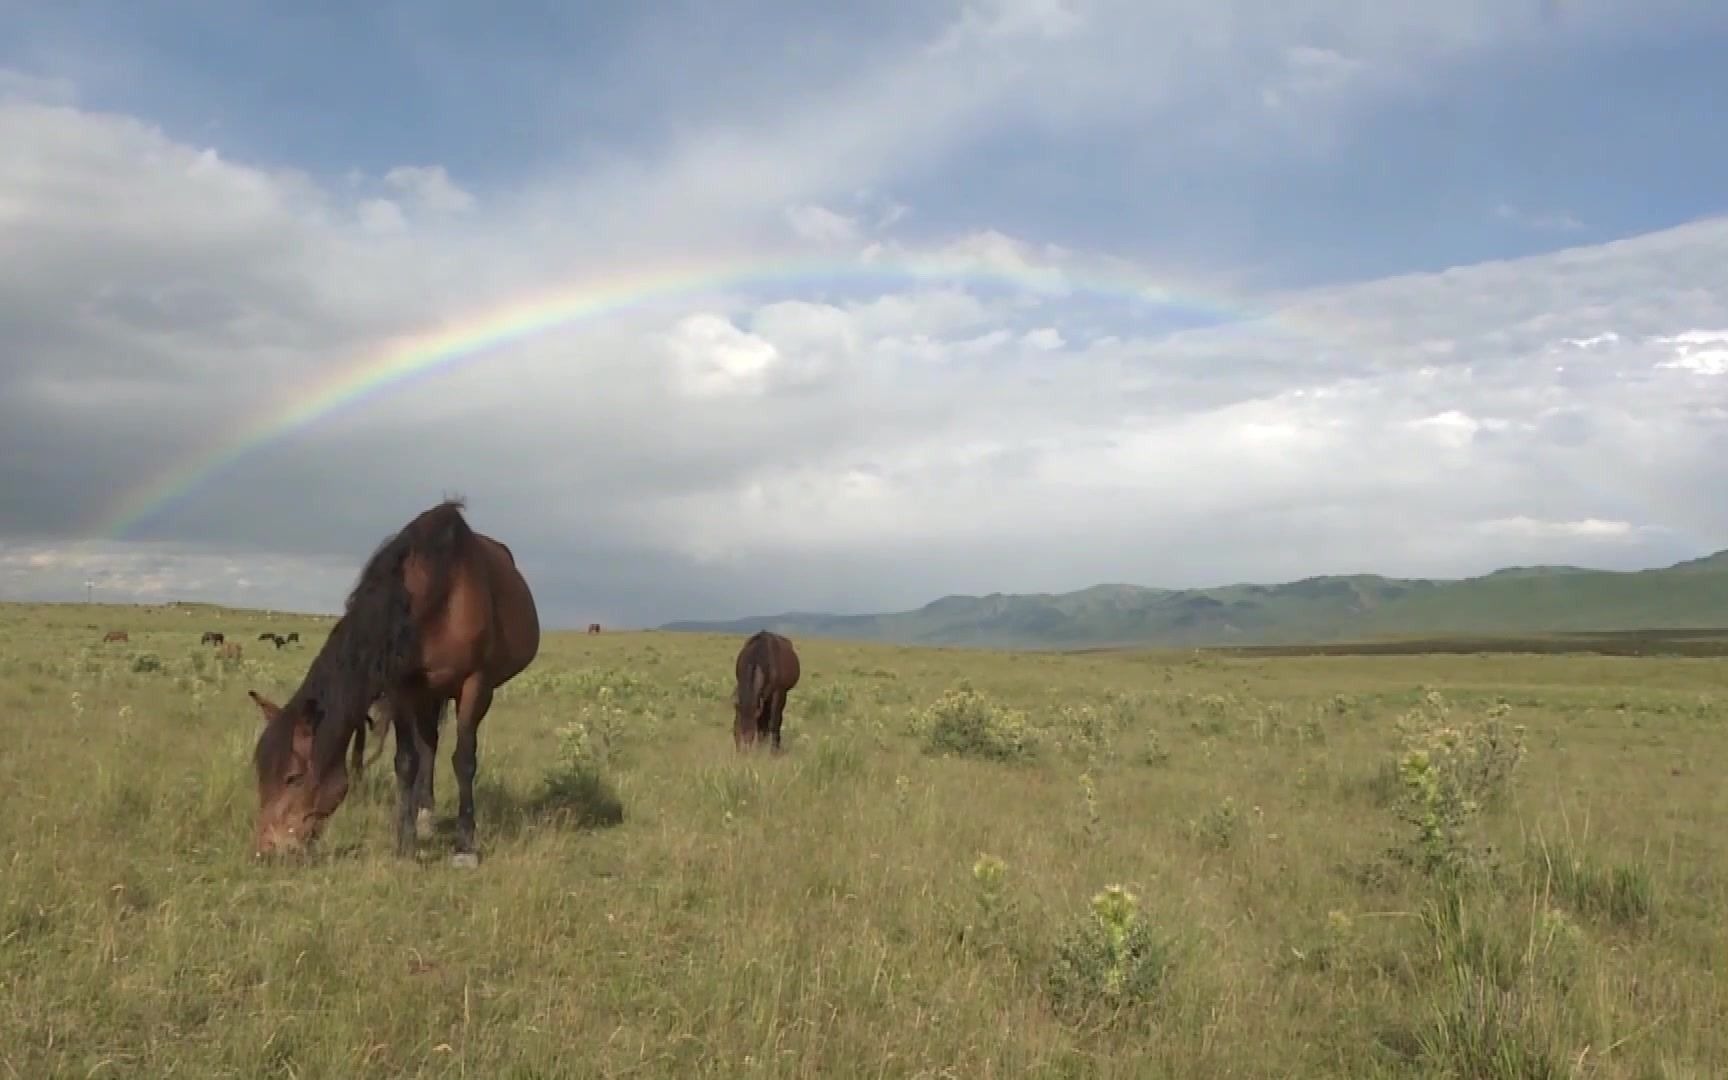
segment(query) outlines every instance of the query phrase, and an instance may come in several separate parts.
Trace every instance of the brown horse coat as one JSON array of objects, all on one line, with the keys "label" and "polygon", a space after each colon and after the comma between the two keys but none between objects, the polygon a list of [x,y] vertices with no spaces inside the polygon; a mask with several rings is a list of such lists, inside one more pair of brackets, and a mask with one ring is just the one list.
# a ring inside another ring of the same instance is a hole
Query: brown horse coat
[{"label": "brown horse coat", "polygon": [[256,853],[302,849],[312,842],[345,796],[349,782],[343,756],[375,703],[382,703],[395,729],[399,807],[396,845],[401,854],[412,853],[417,811],[432,809],[432,776],[440,718],[447,700],[457,701],[457,742],[452,761],[459,789],[456,849],[460,856],[474,855],[474,779],[477,769],[477,731],[496,689],[524,670],[537,655],[541,631],[532,594],[506,545],[468,528],[460,500],[447,500],[416,517],[377,550],[362,571],[346,607],[291,699],[281,707],[251,692],[266,719],[255,754],[260,806],[255,835]]},{"label": "brown horse coat", "polygon": [[733,697],[735,712],[734,740],[736,748],[741,750],[754,744],[759,737],[768,736],[774,753],[781,750],[781,732],[787,695],[798,683],[801,672],[798,656],[790,641],[783,636],[763,629],[744,641],[735,662],[736,685]]}]

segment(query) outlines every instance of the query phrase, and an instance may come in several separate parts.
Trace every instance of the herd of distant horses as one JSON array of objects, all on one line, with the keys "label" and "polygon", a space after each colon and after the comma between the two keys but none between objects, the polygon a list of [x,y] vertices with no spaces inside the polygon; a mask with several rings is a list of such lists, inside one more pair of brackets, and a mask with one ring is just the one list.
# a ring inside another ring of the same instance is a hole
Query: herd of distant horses
[{"label": "herd of distant horses", "polygon": [[[340,615],[294,691],[280,704],[248,689],[264,720],[252,755],[259,799],[252,846],[256,858],[308,852],[348,793],[351,773],[364,774],[366,733],[395,735],[394,771],[397,783],[396,852],[410,857],[433,809],[433,774],[442,718],[448,704],[455,702],[453,768],[459,789],[453,860],[459,866],[477,865],[474,783],[478,766],[478,731],[497,690],[527,668],[539,653],[541,630],[535,600],[507,545],[468,526],[464,500],[453,497],[424,511],[379,545],[364,565]],[[745,640],[734,663],[734,748],[743,753],[763,743],[778,755],[787,696],[800,682],[800,661],[789,639],[764,629]],[[239,645],[211,630],[200,641],[239,655]],[[259,634],[280,649],[300,635]],[[127,641],[126,631],[114,630],[103,641]],[[590,623],[587,633],[600,634],[600,624]]]},{"label": "herd of distant horses", "polygon": [[[224,660],[238,660],[243,656],[243,650],[238,642],[227,642],[225,634],[219,631],[206,631],[201,635],[200,644],[213,645],[218,648],[218,655]],[[291,632],[285,636],[267,631],[259,634],[257,641],[271,641],[276,648],[280,649],[291,643],[296,643],[300,640],[298,632]],[[104,641],[115,640],[127,641],[125,631],[117,631],[105,636]]]}]

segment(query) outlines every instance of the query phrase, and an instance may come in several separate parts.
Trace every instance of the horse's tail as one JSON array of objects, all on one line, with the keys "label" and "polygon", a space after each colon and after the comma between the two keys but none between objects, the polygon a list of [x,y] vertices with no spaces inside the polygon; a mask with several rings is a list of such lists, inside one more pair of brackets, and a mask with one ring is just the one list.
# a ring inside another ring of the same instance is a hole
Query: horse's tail
[{"label": "horse's tail", "polygon": [[736,667],[735,703],[745,707],[753,705],[761,685],[766,679],[771,668],[771,647],[765,631],[758,631],[750,636],[741,648]]}]

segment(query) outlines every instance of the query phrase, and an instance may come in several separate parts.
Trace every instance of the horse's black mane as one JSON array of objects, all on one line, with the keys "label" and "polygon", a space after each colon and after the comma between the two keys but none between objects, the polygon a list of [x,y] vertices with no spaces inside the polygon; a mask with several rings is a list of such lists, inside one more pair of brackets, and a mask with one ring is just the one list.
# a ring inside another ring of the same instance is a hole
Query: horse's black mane
[{"label": "horse's black mane", "polygon": [[314,768],[321,773],[338,763],[371,705],[386,692],[415,673],[419,664],[420,643],[403,574],[404,561],[412,554],[423,560],[432,592],[425,598],[425,610],[436,611],[445,602],[456,562],[474,536],[462,515],[466,500],[454,496],[425,511],[380,544],[364,566],[346,602],[345,611],[311,663],[301,684],[283,707],[278,723],[266,725],[254,756],[260,775],[277,775],[292,748],[293,717],[305,714],[315,731]]}]

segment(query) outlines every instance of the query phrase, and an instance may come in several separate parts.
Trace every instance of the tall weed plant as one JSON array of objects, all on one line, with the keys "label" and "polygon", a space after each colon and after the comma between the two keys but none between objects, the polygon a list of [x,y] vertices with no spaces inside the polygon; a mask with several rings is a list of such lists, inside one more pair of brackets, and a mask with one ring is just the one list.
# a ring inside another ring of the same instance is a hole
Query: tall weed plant
[{"label": "tall weed plant", "polygon": [[1401,787],[1397,810],[1412,830],[1410,858],[1425,872],[1453,880],[1469,872],[1485,852],[1475,841],[1474,828],[1482,811],[1500,803],[1509,795],[1526,754],[1524,726],[1509,723],[1510,706],[1499,702],[1479,714],[1458,712],[1437,691],[1432,691],[1396,722],[1402,740],[1396,767]]}]

